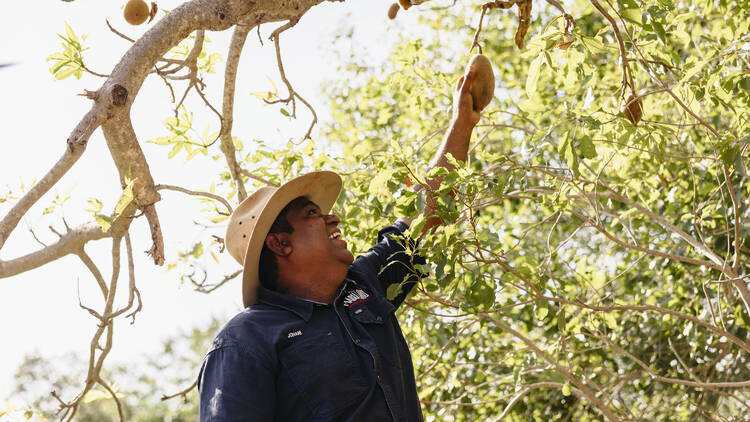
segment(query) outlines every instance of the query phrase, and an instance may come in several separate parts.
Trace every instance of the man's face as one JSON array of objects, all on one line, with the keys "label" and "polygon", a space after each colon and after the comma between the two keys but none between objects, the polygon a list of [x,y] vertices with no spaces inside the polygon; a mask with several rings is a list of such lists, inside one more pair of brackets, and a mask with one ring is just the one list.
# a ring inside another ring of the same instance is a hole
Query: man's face
[{"label": "man's face", "polygon": [[302,198],[293,202],[286,216],[287,220],[293,228],[293,232],[289,236],[289,240],[292,247],[292,260],[302,266],[301,271],[305,271],[320,268],[334,270],[343,270],[343,274],[354,259],[352,253],[348,251],[347,244],[341,237],[341,231],[337,228],[340,218],[333,214],[322,214],[318,205],[306,199]]}]

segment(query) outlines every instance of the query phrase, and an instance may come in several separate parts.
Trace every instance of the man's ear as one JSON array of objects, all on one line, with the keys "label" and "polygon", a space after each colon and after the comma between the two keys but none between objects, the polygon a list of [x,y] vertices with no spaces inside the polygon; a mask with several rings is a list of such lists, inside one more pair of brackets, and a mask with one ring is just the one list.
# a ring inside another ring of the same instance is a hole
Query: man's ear
[{"label": "man's ear", "polygon": [[288,233],[269,233],[265,240],[265,244],[275,255],[285,257],[289,256],[292,252],[292,248]]}]

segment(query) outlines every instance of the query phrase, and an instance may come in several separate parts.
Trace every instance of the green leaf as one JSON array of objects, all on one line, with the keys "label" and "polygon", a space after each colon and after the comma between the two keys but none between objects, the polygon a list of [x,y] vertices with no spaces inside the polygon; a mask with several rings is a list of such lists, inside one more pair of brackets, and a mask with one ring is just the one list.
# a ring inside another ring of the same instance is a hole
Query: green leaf
[{"label": "green leaf", "polygon": [[111,227],[111,225],[114,221],[114,218],[111,217],[103,214],[97,214],[93,216],[100,227],[104,232],[108,232]]},{"label": "green leaf", "polygon": [[674,8],[674,6],[672,2],[672,0],[657,0],[657,3],[658,1],[660,7],[664,9],[670,10]]},{"label": "green leaf", "polygon": [[90,198],[88,201],[90,208],[85,211],[87,211],[95,214],[101,212],[101,211],[103,207],[103,203],[99,200],[95,198]]},{"label": "green leaf", "polygon": [[393,300],[402,292],[402,287],[400,283],[396,283],[389,285],[387,289],[386,294],[387,299],[392,301]]},{"label": "green leaf", "polygon": [[590,53],[595,54],[603,52],[606,50],[602,42],[598,38],[583,36],[581,36],[581,42],[583,45]]},{"label": "green leaf", "polygon": [[573,139],[571,139],[571,135],[569,131],[562,143],[558,145],[558,153],[563,157],[566,162],[568,166],[573,172],[576,177],[580,176],[579,169],[579,162],[578,157],[574,150],[573,145]]},{"label": "green leaf", "polygon": [[410,227],[410,233],[412,238],[417,238],[421,233],[427,221],[427,219],[424,214],[420,214],[411,222]]},{"label": "green leaf", "polygon": [[536,317],[540,320],[542,320],[548,315],[549,311],[549,307],[546,301],[540,301],[536,303],[535,308],[535,313]]},{"label": "green leaf", "polygon": [[534,95],[534,97],[530,99],[524,99],[519,102],[518,105],[520,109],[528,113],[532,113],[545,111],[545,106],[542,101],[540,95]]},{"label": "green leaf", "polygon": [[607,326],[608,327],[613,330],[617,329],[618,326],[616,316],[611,313],[603,313],[602,315],[604,319]]},{"label": "green leaf", "polygon": [[562,394],[565,396],[570,396],[571,394],[571,386],[569,382],[565,382],[562,388]]},{"label": "green leaf", "polygon": [[703,69],[708,62],[708,60],[704,60],[697,63],[686,71],[685,74],[679,83],[683,83],[689,80]]},{"label": "green leaf", "polygon": [[566,319],[565,310],[563,306],[561,305],[556,315],[557,319],[557,324],[558,330],[560,333],[564,333],[566,328]]},{"label": "green leaf", "polygon": [[62,80],[67,78],[75,73],[77,69],[73,67],[68,67],[55,73],[55,78],[58,80]]},{"label": "green leaf", "polygon": [[487,282],[480,278],[479,278],[472,284],[466,297],[474,304],[485,309],[491,308],[495,301],[495,293],[493,288]]},{"label": "green leaf", "polygon": [[134,197],[133,190],[135,182],[139,179],[135,178],[129,182],[129,183],[124,189],[115,207],[113,217],[116,218],[120,215],[129,204],[133,201]]},{"label": "green leaf", "polygon": [[288,117],[290,116],[289,112],[286,109],[282,108],[281,107],[280,112],[281,114]]},{"label": "green leaf", "polygon": [[638,8],[629,8],[623,10],[620,12],[623,18],[628,21],[635,24],[642,26],[643,22],[642,21],[642,11]]},{"label": "green leaf", "polygon": [[379,174],[372,179],[369,185],[369,194],[377,196],[386,196],[390,191],[387,186],[388,181],[391,180],[393,173],[393,169],[389,169],[380,172]]},{"label": "green leaf", "polygon": [[735,159],[739,153],[740,148],[737,146],[733,147],[726,147],[721,150],[720,157],[725,166],[729,169],[731,169],[735,161]]},{"label": "green leaf", "polygon": [[539,75],[541,68],[543,58],[543,54],[539,54],[531,63],[527,77],[525,88],[526,93],[529,98],[533,97],[535,92],[536,92]]},{"label": "green leaf", "polygon": [[194,246],[190,253],[195,259],[199,258],[203,255],[204,251],[202,242],[197,242]]},{"label": "green leaf", "polygon": [[652,20],[651,24],[657,36],[662,43],[663,44],[667,44],[668,41],[666,32],[664,28],[660,22],[656,20]]},{"label": "green leaf", "polygon": [[184,146],[184,142],[176,142],[168,154],[168,159],[170,159],[174,157],[183,147]]},{"label": "green leaf", "polygon": [[584,135],[579,142],[579,148],[583,157],[587,159],[592,159],[597,157],[596,149],[594,144],[590,137]]}]

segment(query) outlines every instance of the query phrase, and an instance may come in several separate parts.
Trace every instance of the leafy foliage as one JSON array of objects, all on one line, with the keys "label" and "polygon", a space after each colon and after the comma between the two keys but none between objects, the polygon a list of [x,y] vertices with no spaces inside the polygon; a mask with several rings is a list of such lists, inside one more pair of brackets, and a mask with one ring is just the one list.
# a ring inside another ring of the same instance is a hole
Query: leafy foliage
[{"label": "leafy foliage", "polygon": [[[643,102],[644,118],[636,127],[620,111],[628,94],[617,61],[619,50],[614,30],[591,5],[580,2],[570,12],[578,24],[568,32],[555,8],[539,14],[532,23],[532,36],[524,50],[514,49],[509,15],[491,16],[479,39],[497,72],[496,98],[483,113],[468,162],[443,175],[437,214],[448,224],[423,239],[421,251],[431,259],[430,276],[422,279],[401,319],[413,355],[429,420],[491,420],[508,407],[509,420],[601,420],[601,410],[570,381],[577,378],[593,389],[619,418],[627,419],[671,420],[747,414],[748,386],[696,388],[679,382],[748,381],[748,351],[730,343],[725,335],[689,320],[693,316],[740,339],[747,339],[750,317],[723,266],[737,264],[738,274],[745,274],[748,251],[747,163],[750,80],[747,76],[748,7],[738,2],[693,2],[690,10],[668,1],[650,5],[629,1],[608,9],[617,18],[636,88]],[[360,252],[371,242],[375,229],[401,215],[416,215],[418,196],[405,187],[406,179],[425,181],[427,165],[448,122],[449,92],[469,54],[472,34],[464,29],[477,11],[474,5],[449,19],[439,12],[425,15],[426,34],[395,49],[385,67],[379,70],[349,67],[350,75],[329,87],[335,120],[325,136],[341,142],[346,191],[340,211],[347,232]],[[672,93],[706,124],[701,123],[676,102]],[[523,346],[522,338],[530,340],[539,350]],[[513,328],[517,335],[501,328],[501,323]]]},{"label": "leafy foliage", "polygon": [[71,27],[65,22],[66,35],[58,34],[62,41],[62,52],[51,54],[46,61],[53,61],[54,65],[50,68],[50,72],[55,75],[56,80],[66,79],[70,76],[74,76],[79,80],[85,70],[82,52],[87,49],[83,44],[87,37],[85,34],[79,39]]}]

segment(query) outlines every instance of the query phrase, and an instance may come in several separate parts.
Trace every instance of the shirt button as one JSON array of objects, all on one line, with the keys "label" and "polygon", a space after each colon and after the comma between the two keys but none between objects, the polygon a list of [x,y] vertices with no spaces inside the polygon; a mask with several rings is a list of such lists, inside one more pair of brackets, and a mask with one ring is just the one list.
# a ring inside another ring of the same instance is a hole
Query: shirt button
[{"label": "shirt button", "polygon": [[380,322],[381,320],[382,322],[382,317],[378,316],[376,317],[376,321]]},{"label": "shirt button", "polygon": [[379,375],[376,376],[378,382],[380,382],[382,379],[383,378]]}]

